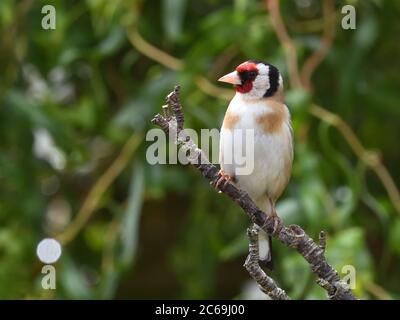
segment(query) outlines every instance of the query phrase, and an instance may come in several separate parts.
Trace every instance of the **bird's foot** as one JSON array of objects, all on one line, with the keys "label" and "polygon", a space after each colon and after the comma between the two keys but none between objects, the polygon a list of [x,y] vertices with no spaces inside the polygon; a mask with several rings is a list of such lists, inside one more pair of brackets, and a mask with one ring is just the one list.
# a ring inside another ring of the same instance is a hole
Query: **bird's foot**
[{"label": "bird's foot", "polygon": [[276,234],[278,231],[278,227],[281,223],[281,219],[280,218],[277,214],[275,210],[274,210],[271,216],[272,217],[274,221],[273,234]]},{"label": "bird's foot", "polygon": [[[235,182],[235,178],[227,174],[221,169],[220,171],[219,169],[218,175],[219,177],[211,184],[215,187],[213,188],[219,189],[225,187],[227,183],[231,182]],[[221,191],[218,192],[221,193]]]}]

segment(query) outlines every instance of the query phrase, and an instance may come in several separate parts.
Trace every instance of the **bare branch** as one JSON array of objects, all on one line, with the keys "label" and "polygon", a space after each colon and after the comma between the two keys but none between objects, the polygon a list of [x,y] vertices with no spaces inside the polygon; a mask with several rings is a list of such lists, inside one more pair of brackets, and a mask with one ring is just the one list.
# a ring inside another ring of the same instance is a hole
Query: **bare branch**
[{"label": "bare branch", "polygon": [[184,118],[183,111],[181,105],[179,96],[180,90],[180,86],[175,86],[175,87],[174,91],[170,93],[167,97],[167,103],[172,109],[176,117],[178,131],[181,131],[183,128]]},{"label": "bare branch", "polygon": [[[347,284],[341,280],[337,272],[327,262],[324,255],[324,250],[309,237],[302,228],[296,225],[291,225],[287,227],[280,222],[276,224],[273,218],[267,215],[257,207],[246,192],[237,188],[234,184],[228,182],[218,186],[219,190],[227,195],[241,207],[253,222],[268,234],[279,240],[283,244],[294,249],[299,252],[310,265],[312,271],[318,278],[320,282],[330,284],[323,287],[327,290],[330,299],[341,300],[352,300],[356,299]],[[173,108],[174,115],[167,119],[158,113],[151,122],[158,125],[169,135],[176,137],[176,142],[187,156],[187,160],[202,173],[203,176],[210,182],[215,183],[220,178],[217,167],[211,164],[202,150],[198,148],[191,138],[186,134],[184,129],[179,129],[180,126],[177,119],[183,119],[183,111],[181,106]],[[176,88],[168,97],[168,102],[175,101],[179,102],[179,88]]]},{"label": "bare branch", "polygon": [[258,237],[258,233],[259,229],[254,225],[247,230],[247,235],[249,239],[249,253],[245,262],[244,266],[249,273],[252,278],[258,283],[261,291],[268,295],[271,299],[276,300],[290,300],[290,298],[285,291],[278,287],[273,279],[267,275],[259,265],[259,256]]},{"label": "bare branch", "polygon": [[319,246],[321,250],[322,250],[324,254],[325,253],[326,243],[326,235],[324,231],[321,231],[319,235]]}]

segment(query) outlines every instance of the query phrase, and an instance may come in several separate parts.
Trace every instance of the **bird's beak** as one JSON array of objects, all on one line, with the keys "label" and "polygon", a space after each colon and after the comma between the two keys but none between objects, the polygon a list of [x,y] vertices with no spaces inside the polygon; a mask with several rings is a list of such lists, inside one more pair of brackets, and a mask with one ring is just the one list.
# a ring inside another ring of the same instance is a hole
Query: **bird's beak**
[{"label": "bird's beak", "polygon": [[241,83],[241,81],[237,73],[237,71],[234,71],[230,73],[225,75],[218,79],[218,81],[229,83],[236,85],[240,85]]}]

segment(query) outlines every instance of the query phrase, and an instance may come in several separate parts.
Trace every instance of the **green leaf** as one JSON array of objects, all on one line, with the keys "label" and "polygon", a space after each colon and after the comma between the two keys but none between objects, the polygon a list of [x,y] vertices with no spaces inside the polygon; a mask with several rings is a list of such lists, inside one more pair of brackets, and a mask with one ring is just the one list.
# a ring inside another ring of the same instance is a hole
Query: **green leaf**
[{"label": "green leaf", "polygon": [[94,250],[95,251],[101,251],[105,243],[105,236],[107,228],[106,224],[101,222],[97,222],[97,223],[90,224],[85,230],[84,235],[86,242],[90,248]]},{"label": "green leaf", "polygon": [[102,41],[100,43],[97,49],[96,50],[97,54],[101,56],[108,56],[112,54],[122,46],[124,42],[125,38],[125,31],[122,27],[118,26],[112,29],[107,37]]},{"label": "green leaf", "polygon": [[400,219],[398,219],[390,226],[389,241],[390,247],[398,254],[400,254]]},{"label": "green leaf", "polygon": [[244,254],[248,251],[248,240],[246,236],[245,232],[242,232],[237,238],[232,241],[220,251],[220,258],[223,260],[227,260],[232,259]]},{"label": "green leaf", "polygon": [[122,251],[119,259],[123,268],[128,267],[132,263],[136,253],[139,229],[139,224],[143,198],[144,186],[144,174],[142,165],[138,162],[134,167],[130,186],[127,210],[122,221],[121,239],[122,243]]},{"label": "green leaf", "polygon": [[162,19],[163,25],[167,38],[175,42],[180,36],[182,32],[183,22],[186,9],[186,0],[163,0],[162,5],[163,14]]},{"label": "green leaf", "polygon": [[62,265],[58,274],[59,275],[60,283],[66,296],[71,299],[91,299],[92,295],[91,291],[88,285],[88,282],[84,275],[72,259],[68,256],[64,256],[62,260]]},{"label": "green leaf", "polygon": [[293,112],[301,114],[305,112],[308,108],[310,104],[311,98],[311,96],[309,92],[304,89],[298,88],[299,89],[294,89],[288,90],[285,96],[285,101],[288,106]]}]

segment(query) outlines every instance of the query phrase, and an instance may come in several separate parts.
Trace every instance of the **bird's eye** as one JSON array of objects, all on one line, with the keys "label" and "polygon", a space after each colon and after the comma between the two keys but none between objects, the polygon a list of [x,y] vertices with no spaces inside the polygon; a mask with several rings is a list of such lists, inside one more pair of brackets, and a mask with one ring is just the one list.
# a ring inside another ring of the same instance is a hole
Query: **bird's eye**
[{"label": "bird's eye", "polygon": [[250,71],[248,74],[250,78],[255,78],[257,75],[258,74],[254,71]]}]

